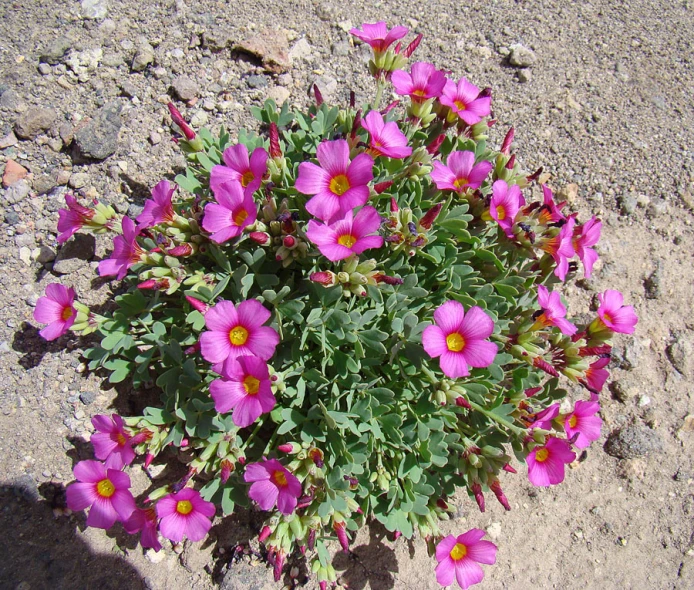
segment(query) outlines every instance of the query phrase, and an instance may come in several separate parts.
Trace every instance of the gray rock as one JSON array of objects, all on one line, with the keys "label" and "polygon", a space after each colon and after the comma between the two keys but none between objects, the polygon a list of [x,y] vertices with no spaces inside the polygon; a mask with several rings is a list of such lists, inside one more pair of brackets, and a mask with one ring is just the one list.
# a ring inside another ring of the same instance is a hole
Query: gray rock
[{"label": "gray rock", "polygon": [[614,457],[622,459],[628,459],[645,456],[651,453],[661,451],[663,448],[662,442],[656,432],[650,429],[640,425],[632,424],[611,433],[604,446],[605,452]]},{"label": "gray rock", "polygon": [[636,197],[632,195],[628,195],[621,198],[620,201],[620,206],[622,214],[627,215],[633,214],[636,210],[638,203],[638,201]]},{"label": "gray rock", "polygon": [[89,405],[95,401],[97,395],[95,391],[87,391],[79,393],[79,397],[80,401],[85,405]]},{"label": "gray rock", "polygon": [[350,44],[346,41],[341,41],[332,45],[332,51],[333,55],[338,56],[345,56],[349,55],[350,51]]},{"label": "gray rock", "polygon": [[530,69],[525,68],[520,70],[519,70],[517,74],[517,78],[520,83],[526,83],[532,80],[532,73]]},{"label": "gray rock", "polygon": [[13,481],[13,485],[17,494],[21,497],[29,501],[37,502],[41,499],[35,479],[29,474],[23,474]]},{"label": "gray rock", "polygon": [[82,16],[88,19],[101,20],[107,17],[108,9],[108,4],[107,0],[82,0],[81,4]]},{"label": "gray rock", "polygon": [[537,58],[534,52],[530,49],[521,44],[514,44],[509,47],[510,52],[508,58],[509,65],[524,68],[530,67],[536,63]]},{"label": "gray rock", "polygon": [[86,173],[76,173],[71,175],[68,183],[71,188],[78,189],[82,188],[88,184],[89,180],[89,175]]},{"label": "gray rock", "polygon": [[41,75],[46,76],[52,73],[52,69],[50,65],[46,63],[40,63],[38,67],[38,70]]},{"label": "gray rock", "polygon": [[15,90],[10,88],[11,89],[4,89],[0,94],[0,106],[9,110],[15,110],[21,103],[21,98]]},{"label": "gray rock", "polygon": [[138,72],[145,70],[154,60],[154,50],[150,44],[144,44],[139,46],[134,56],[131,67],[133,71]]},{"label": "gray rock", "polygon": [[53,268],[54,272],[60,274],[68,274],[79,270],[85,263],[93,258],[95,254],[95,239],[93,235],[87,234],[75,234],[74,238],[63,245],[57,255]]},{"label": "gray rock", "polygon": [[684,335],[680,335],[666,348],[666,353],[670,362],[676,370],[689,379],[694,378],[694,344],[691,337]]},{"label": "gray rock", "polygon": [[20,223],[20,217],[14,210],[9,210],[5,212],[4,217],[5,223],[13,226]]},{"label": "gray rock", "polygon": [[63,57],[71,47],[72,44],[69,38],[60,36],[54,39],[48,44],[40,56],[40,62],[52,65],[56,65],[61,62]]},{"label": "gray rock", "polygon": [[17,136],[23,139],[33,139],[42,131],[49,129],[57,117],[57,113],[52,108],[36,107],[32,107],[20,116],[15,125],[15,132]]},{"label": "gray rock", "polygon": [[36,261],[43,264],[53,261],[56,257],[56,252],[51,248],[47,246],[41,246],[38,254],[36,257]]},{"label": "gray rock", "polygon": [[627,403],[632,397],[629,390],[623,382],[619,381],[612,381],[609,385],[609,390],[611,391],[613,398],[623,403]]},{"label": "gray rock", "polygon": [[314,79],[313,83],[318,87],[324,99],[327,100],[334,98],[338,88],[338,84],[336,79],[331,76],[323,75]]},{"label": "gray rock", "polygon": [[647,299],[658,299],[661,295],[661,291],[662,269],[660,264],[657,264],[656,269],[644,280],[645,295]]},{"label": "gray rock", "polygon": [[118,102],[114,101],[105,105],[88,124],[76,133],[75,140],[77,147],[82,156],[92,159],[103,160],[115,152],[117,148],[118,136],[121,125],[121,119],[120,114],[123,106]]},{"label": "gray rock", "polygon": [[634,369],[638,366],[642,347],[633,337],[629,337],[624,346],[613,346],[611,354],[613,363],[619,368],[628,371]]},{"label": "gray rock", "polygon": [[109,67],[118,67],[124,63],[124,59],[122,54],[115,52],[111,52],[104,54],[101,61],[102,65]]},{"label": "gray rock", "polygon": [[246,78],[246,84],[251,88],[263,88],[268,86],[269,82],[268,77],[263,75],[251,75]]},{"label": "gray rock", "polygon": [[271,590],[277,586],[274,582],[271,569],[255,563],[255,567],[244,560],[242,560],[229,566],[220,585],[220,590]]},{"label": "gray rock", "polygon": [[193,80],[186,76],[179,76],[173,80],[172,86],[176,94],[182,101],[187,102],[194,99],[198,94],[199,90],[197,85]]},{"label": "gray rock", "polygon": [[6,189],[4,199],[7,204],[15,204],[23,200],[30,192],[30,187],[26,180],[22,179],[12,184],[9,188]]}]

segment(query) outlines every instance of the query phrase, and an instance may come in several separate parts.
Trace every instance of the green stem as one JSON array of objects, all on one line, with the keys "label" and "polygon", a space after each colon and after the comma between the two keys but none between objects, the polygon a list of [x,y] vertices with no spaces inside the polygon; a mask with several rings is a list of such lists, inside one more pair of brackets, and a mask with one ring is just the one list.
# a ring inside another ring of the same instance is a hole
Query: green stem
[{"label": "green stem", "polygon": [[525,429],[520,428],[516,426],[507,420],[488,410],[481,406],[475,402],[468,400],[471,407],[475,410],[479,412],[496,422],[500,425],[507,428],[513,432],[517,435],[522,435]]},{"label": "green stem", "polygon": [[256,426],[244,443],[241,449],[243,452],[247,448],[264,424],[265,418],[261,418]]},{"label": "green stem", "polygon": [[382,97],[383,91],[385,88],[385,83],[383,79],[379,78],[377,85],[377,90],[375,98],[372,106],[373,110],[378,110],[379,105]]}]

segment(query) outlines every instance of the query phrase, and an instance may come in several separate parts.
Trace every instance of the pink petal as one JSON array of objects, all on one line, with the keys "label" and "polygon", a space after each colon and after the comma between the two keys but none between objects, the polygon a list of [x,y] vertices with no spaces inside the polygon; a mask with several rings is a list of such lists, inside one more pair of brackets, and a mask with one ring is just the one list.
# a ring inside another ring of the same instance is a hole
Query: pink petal
[{"label": "pink petal", "polygon": [[368,201],[370,194],[368,186],[354,186],[344,193],[339,199],[340,212],[345,213],[355,208],[365,204]]},{"label": "pink petal", "polygon": [[54,300],[62,306],[67,307],[71,306],[75,297],[74,291],[72,288],[68,288],[58,283],[51,283],[46,288],[46,294],[49,298]]},{"label": "pink petal", "polygon": [[467,555],[473,560],[477,562],[492,565],[496,563],[497,546],[489,541],[481,540],[469,546]]},{"label": "pink petal", "polygon": [[455,563],[456,580],[462,589],[465,590],[471,586],[482,581],[484,577],[484,573],[481,567],[474,561],[468,558],[463,558],[463,559]]},{"label": "pink petal", "polygon": [[358,236],[363,236],[375,232],[379,229],[381,222],[380,216],[377,210],[373,207],[369,206],[365,206],[355,215],[352,226],[353,233]]},{"label": "pink petal", "polygon": [[195,511],[199,512],[208,518],[212,518],[215,514],[216,510],[215,506],[212,502],[202,499],[199,492],[195,492],[195,496],[191,497],[190,500],[192,503]]},{"label": "pink petal", "polygon": [[254,423],[262,413],[262,409],[259,401],[256,395],[245,395],[236,405],[232,416],[234,424],[240,428],[245,428]]},{"label": "pink petal", "polygon": [[430,173],[430,176],[439,190],[457,190],[454,184],[456,177],[454,173],[450,169],[436,159],[433,164],[433,169]]},{"label": "pink petal", "polygon": [[262,412],[265,413],[272,411],[272,410],[276,404],[276,399],[272,393],[272,392],[269,380],[260,383],[259,390],[256,396],[261,406]]},{"label": "pink petal", "polygon": [[326,244],[318,248],[324,256],[329,260],[333,262],[345,259],[352,255],[353,253],[352,249],[346,247],[340,244],[334,243],[336,244]]},{"label": "pink petal", "polygon": [[473,168],[470,173],[468,177],[469,182],[471,186],[478,187],[486,178],[489,173],[493,167],[493,163],[486,161],[482,161]]},{"label": "pink petal", "polygon": [[310,214],[326,222],[336,215],[340,210],[340,197],[327,190],[318,193],[306,203],[305,208]]},{"label": "pink petal", "polygon": [[258,147],[254,150],[250,158],[250,169],[256,179],[260,179],[267,172],[267,166],[268,152],[263,148]]},{"label": "pink petal", "polygon": [[356,156],[349,166],[346,174],[349,180],[350,186],[354,187],[368,184],[373,178],[373,159],[369,154],[361,153]]},{"label": "pink petal", "polygon": [[449,535],[441,540],[436,547],[436,558],[439,562],[450,557],[450,553],[457,542],[457,539],[453,535]]},{"label": "pink petal", "polygon": [[466,341],[473,340],[478,340],[488,338],[492,333],[494,329],[494,322],[479,306],[472,306],[467,312],[461,326],[461,333]]},{"label": "pink petal", "polygon": [[[397,94],[402,95],[410,95],[415,89],[412,76],[403,70],[395,70],[391,75],[391,80]],[[413,63],[412,71],[414,74],[414,64]]]},{"label": "pink petal", "polygon": [[469,366],[479,368],[487,367],[492,364],[498,351],[497,345],[489,341],[471,340],[467,340],[462,351],[465,361]]},{"label": "pink petal", "polygon": [[465,358],[463,354],[446,350],[441,356],[440,364],[442,372],[452,379],[469,376],[469,370]]},{"label": "pink petal", "polygon": [[434,319],[436,323],[442,330],[445,335],[455,332],[461,329],[465,316],[465,311],[463,306],[460,302],[453,300],[449,300],[437,308],[434,313]]},{"label": "pink petal", "polygon": [[451,170],[455,176],[455,178],[469,178],[470,173],[474,164],[475,157],[473,152],[468,151],[454,151],[449,156],[447,160],[447,165]]},{"label": "pink petal", "polygon": [[[217,363],[225,361],[232,352],[232,348],[228,332],[212,331],[208,331],[201,334],[200,338],[201,354],[208,362]],[[207,312],[209,316],[211,310]]]},{"label": "pink petal", "polygon": [[457,86],[457,97],[459,98],[467,105],[472,102],[476,99],[480,92],[479,88],[470,82],[465,78],[461,78]]},{"label": "pink petal", "polygon": [[383,246],[384,242],[384,238],[380,236],[374,236],[368,236],[360,238],[352,247],[351,250],[356,254],[360,254],[366,250],[370,249],[379,248]]},{"label": "pink petal", "polygon": [[68,508],[73,511],[78,511],[83,510],[92,505],[98,497],[94,483],[71,483],[66,490],[66,495]]},{"label": "pink petal", "polygon": [[446,341],[446,337],[442,330],[437,326],[431,325],[426,327],[422,334],[422,343],[425,350],[430,357],[435,358],[440,356],[448,350]]},{"label": "pink petal", "polygon": [[230,301],[220,301],[207,311],[205,318],[206,326],[208,330],[221,331],[229,331],[238,324],[238,317],[235,305]]},{"label": "pink petal", "polygon": [[279,335],[272,327],[261,327],[255,329],[249,336],[246,345],[252,354],[264,360],[270,359],[274,354],[276,347],[279,343]]},{"label": "pink petal", "polygon": [[215,403],[215,410],[220,413],[227,413],[239,403],[247,395],[241,382],[235,381],[228,381],[221,379],[216,379],[210,383],[209,387],[211,396]]},{"label": "pink petal", "polygon": [[246,146],[241,144],[237,144],[224,150],[223,155],[224,162],[232,169],[242,174],[250,169],[248,150]]},{"label": "pink petal", "polygon": [[112,439],[110,433],[100,432],[91,435],[90,440],[91,443],[94,448],[94,453],[97,459],[104,460],[118,447],[118,443]]},{"label": "pink petal", "polygon": [[486,534],[484,530],[476,528],[473,528],[462,534],[457,537],[456,541],[463,544],[467,546],[471,546],[475,544],[483,538]]},{"label": "pink petal", "polygon": [[455,576],[455,566],[453,560],[449,557],[442,561],[436,566],[435,571],[437,582],[442,586],[447,586],[453,583]]},{"label": "pink petal", "polygon": [[205,538],[212,525],[211,521],[198,511],[193,511],[186,517],[186,530],[185,532],[188,539],[194,542],[200,541]]},{"label": "pink petal", "polygon": [[38,332],[40,336],[47,341],[52,341],[58,338],[64,334],[68,331],[68,326],[66,322],[61,321],[57,321],[50,324]]},{"label": "pink petal", "polygon": [[120,520],[127,520],[136,508],[134,499],[131,493],[125,490],[119,489],[113,495],[110,499],[113,507],[117,513]]},{"label": "pink petal", "polygon": [[167,495],[159,500],[156,504],[156,511],[159,518],[163,518],[172,514],[176,513],[177,504],[177,500],[172,497],[172,495]]},{"label": "pink petal", "polygon": [[250,331],[251,329],[263,325],[271,316],[271,312],[258,301],[254,299],[249,299],[238,304],[237,311],[239,324],[243,326]]},{"label": "pink petal", "polygon": [[258,481],[269,480],[270,474],[268,470],[264,465],[257,463],[254,463],[247,465],[244,475],[244,481],[249,482],[254,482]]},{"label": "pink petal", "polygon": [[251,487],[249,491],[249,496],[252,500],[256,501],[262,510],[270,510],[276,503],[278,498],[279,492],[278,488],[268,480],[261,481],[256,481]]},{"label": "pink petal", "polygon": [[345,140],[337,140],[333,141],[325,141],[319,144],[317,148],[317,158],[321,166],[328,174],[330,178],[346,173],[349,162],[349,146]]},{"label": "pink petal", "polygon": [[240,182],[241,175],[236,171],[226,166],[216,165],[212,169],[210,175],[210,188],[215,196],[220,190],[223,183]]},{"label": "pink petal", "polygon": [[299,165],[298,176],[295,183],[295,187],[298,192],[309,195],[314,195],[327,190],[332,176],[322,168],[311,162],[304,162]]},{"label": "pink petal", "polygon": [[87,526],[104,529],[109,529],[115,523],[118,518],[118,515],[111,502],[109,499],[102,498],[97,496],[95,501],[91,508],[86,522]]},{"label": "pink petal", "polygon": [[33,315],[36,321],[43,324],[50,324],[58,321],[62,321],[62,314],[65,308],[66,307],[48,297],[42,297],[38,299]]},{"label": "pink petal", "polygon": [[74,467],[73,472],[77,480],[84,482],[94,483],[106,478],[107,471],[103,464],[98,461],[90,460],[86,460],[78,463]]},{"label": "pink petal", "polygon": [[297,504],[297,498],[286,490],[283,490],[279,492],[277,500],[277,506],[279,511],[284,514],[291,514],[294,510]]},{"label": "pink petal", "polygon": [[174,511],[161,519],[159,527],[163,536],[176,543],[182,540],[186,531],[186,518],[174,510]]}]

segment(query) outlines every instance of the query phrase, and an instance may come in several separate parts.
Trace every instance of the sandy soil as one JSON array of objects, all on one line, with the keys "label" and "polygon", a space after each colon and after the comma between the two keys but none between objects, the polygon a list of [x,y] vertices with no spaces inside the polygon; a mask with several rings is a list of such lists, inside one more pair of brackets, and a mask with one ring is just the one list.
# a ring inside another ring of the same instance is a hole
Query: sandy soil
[{"label": "sandy soil", "polygon": [[[566,291],[576,313],[586,310],[596,292],[616,287],[636,309],[641,321],[634,336],[620,339],[613,384],[602,397],[603,437],[555,489],[535,490],[522,472],[503,481],[513,509],[509,514],[491,502],[483,515],[468,498],[459,498],[459,517],[443,526],[445,532],[459,532],[475,526],[487,529],[499,548],[497,566],[486,568],[485,588],[643,589],[694,588],[694,388],[694,288],[693,284],[694,138],[694,9],[691,2],[513,2],[377,2],[362,6],[336,2],[239,2],[166,0],[158,3],[96,0],[17,3],[0,1],[0,170],[11,160],[28,170],[27,178],[1,191],[0,206],[0,498],[1,587],[26,590],[44,588],[272,588],[265,565],[248,557],[232,560],[234,546],[254,536],[253,515],[240,515],[216,526],[207,542],[147,555],[122,533],[85,529],[83,515],[59,515],[74,462],[88,456],[89,417],[100,412],[135,412],[146,394],[111,388],[83,370],[79,340],[68,337],[50,345],[39,339],[31,310],[46,284],[57,279],[75,287],[87,305],[105,301],[109,287],[94,278],[94,267],[106,244],[82,242],[54,260],[57,213],[67,188],[107,200],[123,212],[142,203],[149,187],[183,163],[169,139],[165,102],[171,98],[197,123],[238,129],[251,123],[247,109],[268,94],[303,105],[309,85],[317,79],[328,101],[344,104],[351,88],[365,101],[371,91],[365,66],[369,51],[352,43],[346,30],[367,20],[406,25],[426,36],[415,56],[494,89],[495,141],[513,124],[516,128],[516,154],[528,170],[543,166],[583,218],[596,213],[604,222],[600,269],[594,278]],[[336,556],[335,564],[350,589],[436,589],[432,561],[421,540],[391,542],[378,527],[359,532],[352,557]],[[263,36],[262,47],[286,38],[293,60],[282,74],[270,74],[257,60],[231,48],[268,27],[282,29]],[[506,56],[515,43],[533,51],[535,62],[528,68],[511,67]],[[623,437],[619,459],[603,450],[609,436]],[[89,119],[100,121],[96,137],[79,136]],[[104,159],[83,160],[75,144],[87,151]],[[629,427],[636,434],[628,440],[617,432]],[[117,113],[104,119],[103,106]]]}]

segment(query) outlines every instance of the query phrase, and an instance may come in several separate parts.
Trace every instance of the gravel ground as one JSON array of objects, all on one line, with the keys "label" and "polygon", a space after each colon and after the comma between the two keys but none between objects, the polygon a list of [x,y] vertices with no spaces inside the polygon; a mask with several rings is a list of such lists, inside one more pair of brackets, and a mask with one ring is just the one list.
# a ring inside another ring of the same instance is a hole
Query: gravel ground
[{"label": "gravel ground", "polygon": [[[467,498],[459,500],[459,517],[445,526],[446,533],[484,527],[499,546],[497,566],[486,568],[486,588],[694,588],[694,389],[693,220],[694,204],[694,65],[691,2],[617,4],[603,0],[583,3],[487,1],[377,2],[361,8],[340,2],[227,2],[168,0],[159,3],[95,0],[16,3],[0,1],[0,170],[4,170],[0,204],[0,462],[1,586],[25,590],[43,588],[273,588],[263,564],[247,557],[230,566],[233,546],[255,534],[248,515],[217,525],[207,542],[186,546],[182,552],[143,553],[123,533],[85,529],[83,515],[62,515],[63,493],[75,461],[89,456],[90,416],[110,411],[134,412],[143,396],[84,374],[79,340],[67,336],[55,343],[43,343],[32,320],[32,307],[47,284],[56,280],[75,287],[84,303],[98,305],[107,298],[110,288],[93,274],[107,244],[88,238],[56,249],[57,212],[68,189],[134,213],[157,180],[174,175],[184,162],[169,140],[166,102],[172,98],[194,125],[226,126],[234,131],[251,123],[247,109],[267,96],[303,105],[309,85],[316,80],[328,102],[345,103],[350,88],[364,101],[373,89],[366,75],[367,47],[355,45],[346,31],[364,21],[406,25],[426,37],[415,56],[494,89],[495,142],[514,124],[518,158],[529,171],[543,165],[551,183],[583,217],[597,214],[604,220],[600,267],[594,278],[566,291],[574,310],[586,310],[597,290],[620,288],[641,318],[635,335],[620,339],[613,383],[603,397],[604,436],[556,489],[534,489],[521,474],[503,479],[513,512],[492,504],[482,515]],[[335,557],[342,582],[355,589],[436,589],[432,563],[421,540],[392,542],[376,527],[360,532],[351,557]],[[260,58],[239,50],[239,45],[258,47]]]}]

